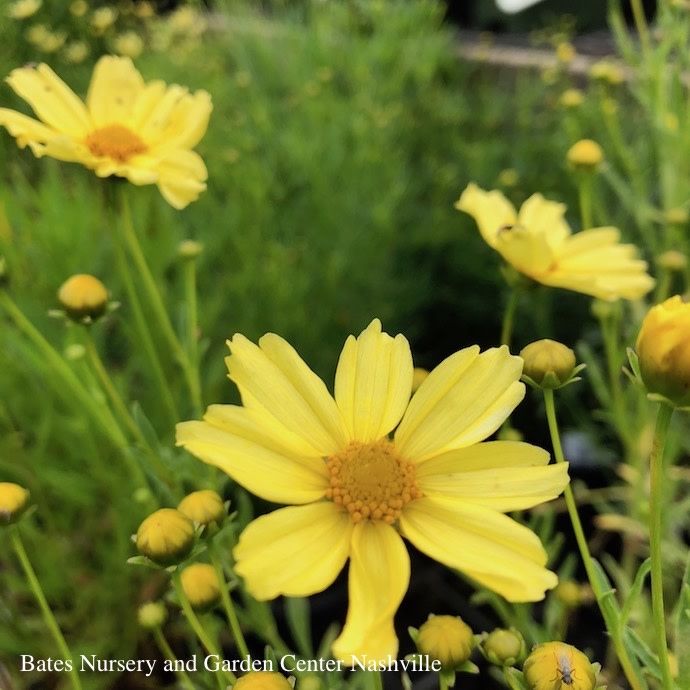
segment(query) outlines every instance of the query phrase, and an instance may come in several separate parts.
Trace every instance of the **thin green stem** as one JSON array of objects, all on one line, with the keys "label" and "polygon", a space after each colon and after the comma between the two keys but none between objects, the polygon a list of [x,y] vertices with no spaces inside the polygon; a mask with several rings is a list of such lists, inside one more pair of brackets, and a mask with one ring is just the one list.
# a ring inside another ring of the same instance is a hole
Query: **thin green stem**
[{"label": "thin green stem", "polygon": [[372,681],[372,686],[374,690],[383,690],[384,684],[383,686],[383,681],[381,671],[372,671],[372,677],[371,675]]},{"label": "thin green stem", "polygon": [[222,563],[217,551],[215,544],[211,542],[209,549],[211,560],[221,586],[221,597],[223,605],[233,637],[242,657],[249,659],[250,655],[239,621],[235,608],[229,593],[224,571]]},{"label": "thin green stem", "polygon": [[189,358],[174,330],[168,314],[162,297],[140,244],[134,225],[126,191],[123,191],[122,198],[123,237],[142,281],[150,305],[162,334],[175,358],[183,370],[184,375],[195,409],[201,410],[202,404],[198,377],[194,374]]},{"label": "thin green stem", "polygon": [[119,236],[115,241],[116,262],[127,296],[128,306],[132,312],[140,341],[145,353],[157,384],[162,403],[168,415],[170,428],[173,428],[180,418],[174,399],[170,390],[168,377],[166,377],[151,336],[147,321],[145,317],[123,248]]},{"label": "thin green stem", "polygon": [[63,384],[64,388],[80,405],[86,415],[90,416],[93,420],[117,448],[127,446],[127,441],[121,430],[108,410],[101,405],[94,404],[92,397],[63,358],[30,321],[14,302],[6,291],[0,291],[0,303],[17,327],[42,355]]},{"label": "thin green stem", "polygon": [[519,299],[519,291],[512,287],[503,316],[502,327],[501,331],[500,344],[510,346],[512,335],[514,319]]},{"label": "thin green stem", "polygon": [[658,409],[654,439],[650,459],[650,541],[652,608],[658,658],[662,676],[662,687],[666,690],[672,690],[673,683],[669,660],[666,634],[663,589],[662,548],[663,537],[662,520],[664,476],[663,459],[665,444],[671,419],[674,411],[672,407],[662,403]]},{"label": "thin green stem", "polygon": [[[186,309],[187,347],[187,355],[192,374],[195,379],[195,387],[201,392],[199,364],[198,333],[199,332],[198,317],[197,286],[197,267],[195,258],[185,259],[183,268],[184,276],[184,288]],[[195,412],[196,416],[200,416],[202,412],[201,406]]]},{"label": "thin green stem", "polygon": [[70,661],[70,677],[74,690],[81,690],[81,684],[73,656],[54,616],[26,552],[17,527],[13,526],[10,532],[12,544],[25,575],[40,608],[46,625],[51,633],[63,659]]},{"label": "thin green stem", "polygon": [[177,666],[179,661],[169,644],[160,627],[156,627],[153,631],[154,638],[162,654],[172,663],[184,686],[190,690],[196,690],[187,672],[183,669],[177,670]]},{"label": "thin green stem", "polygon": [[645,53],[649,48],[650,43],[649,36],[649,31],[643,6],[641,0],[631,0],[631,7],[635,25],[640,41],[643,53]]},{"label": "thin green stem", "polygon": [[[601,603],[605,594],[601,589],[593,561],[578,512],[571,486],[568,484],[564,491],[565,501],[583,563],[591,586],[603,615]],[[544,389],[543,393],[549,430],[556,462],[561,463],[565,462],[556,415],[554,400],[554,393],[552,389]],[[633,690],[643,690],[635,673],[634,667],[623,642],[620,629],[608,630],[619,660],[630,685]]]},{"label": "thin green stem", "polygon": [[444,674],[439,672],[438,676],[439,682],[439,690],[448,690],[449,686],[446,678]]},{"label": "thin green stem", "polygon": [[[216,644],[207,632],[201,623],[184,592],[181,581],[179,567],[172,573],[172,581],[184,614],[191,628],[209,655],[217,655],[220,659],[220,652]],[[236,682],[236,676],[230,671],[225,671],[220,673],[225,676],[228,681],[232,683]]]},{"label": "thin green stem", "polygon": [[592,189],[593,177],[591,172],[582,172],[578,174],[578,190],[582,230],[593,228],[592,199]]}]

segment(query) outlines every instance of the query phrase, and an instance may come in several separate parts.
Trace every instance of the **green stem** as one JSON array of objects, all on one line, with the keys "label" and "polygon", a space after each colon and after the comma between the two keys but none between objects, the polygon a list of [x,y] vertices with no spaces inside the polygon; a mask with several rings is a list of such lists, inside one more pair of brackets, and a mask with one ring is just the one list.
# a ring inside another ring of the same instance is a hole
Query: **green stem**
[{"label": "green stem", "polygon": [[17,527],[13,526],[10,532],[11,540],[15,551],[29,584],[42,612],[45,623],[51,633],[63,659],[70,661],[70,677],[74,690],[81,690],[81,684],[77,669],[74,663],[72,654],[48,603],[34,570],[28,558]]},{"label": "green stem", "polygon": [[[153,636],[161,652],[174,666],[177,670],[178,659],[169,644],[160,627],[153,629]],[[182,670],[176,671],[180,677],[184,686],[190,690],[195,690],[195,687],[186,671],[181,669]]]},{"label": "green stem", "polygon": [[519,291],[512,287],[506,306],[503,317],[500,341],[500,344],[510,346],[512,335],[514,319],[519,299]]},{"label": "green stem", "polygon": [[586,230],[593,227],[592,200],[592,188],[593,178],[592,173],[588,172],[578,173],[578,189],[581,219],[581,230]]},{"label": "green stem", "polygon": [[373,671],[369,673],[373,674],[372,675],[372,686],[374,690],[383,690],[383,681],[381,671]]},{"label": "green stem", "polygon": [[634,21],[641,45],[643,53],[649,49],[649,32],[645,14],[644,11],[641,0],[631,0],[631,7]]},{"label": "green stem", "polygon": [[209,549],[211,560],[221,586],[221,597],[224,608],[236,645],[243,657],[249,659],[250,655],[246,642],[244,638],[234,605],[230,596],[221,559],[219,557],[215,544],[211,543]]},{"label": "green stem", "polygon": [[[209,655],[217,655],[220,659],[220,651],[205,629],[196,615],[189,601],[184,592],[180,577],[180,569],[176,568],[172,575],[173,584],[177,594],[183,612],[191,628]],[[236,681],[236,677],[231,671],[221,672],[232,684]]]},{"label": "green stem", "polygon": [[6,291],[0,291],[0,303],[17,327],[44,357],[54,373],[58,376],[66,390],[80,405],[85,414],[89,415],[116,447],[121,448],[126,447],[127,441],[121,430],[108,410],[101,405],[94,404],[93,398],[83,386],[72,370],[63,358],[28,319],[14,302]]},{"label": "green stem", "polygon": [[194,374],[189,358],[175,332],[167,312],[160,292],[146,260],[133,225],[132,216],[126,192],[123,192],[122,197],[123,237],[140,276],[152,310],[167,344],[183,371],[185,379],[191,395],[193,406],[200,411],[202,407],[201,395],[198,378]]},{"label": "green stem", "polygon": [[[565,501],[578,546],[589,581],[600,608],[604,614],[601,603],[606,593],[602,591],[579,515],[571,487],[569,483],[564,490]],[[543,393],[549,430],[556,462],[561,463],[565,462],[556,415],[554,400],[554,393],[552,389],[544,389]],[[619,660],[630,685],[633,690],[642,690],[634,669],[633,663],[622,640],[621,631],[617,629],[613,630],[608,629]]]},{"label": "green stem", "polygon": [[670,423],[674,410],[671,406],[662,403],[659,407],[650,461],[650,541],[652,608],[655,634],[657,643],[657,652],[662,675],[662,687],[666,690],[672,690],[673,683],[668,654],[666,635],[663,590],[662,545],[662,521],[664,476],[663,461],[664,449]]},{"label": "green stem", "polygon": [[[195,382],[195,387],[201,392],[201,387],[199,367],[198,332],[197,272],[196,267],[196,259],[193,258],[184,260],[184,287],[186,308],[187,346],[187,357]],[[200,406],[194,411],[197,417],[201,416],[202,410]]]},{"label": "green stem", "polygon": [[150,333],[146,319],[144,315],[125,254],[119,238],[116,238],[115,243],[116,259],[120,275],[127,295],[128,305],[132,312],[141,343],[155,377],[163,405],[167,412],[171,430],[180,419],[175,402],[169,387],[169,382],[164,372]]},{"label": "green stem", "polygon": [[438,674],[439,684],[439,690],[448,690],[449,686],[445,676],[442,672]]}]

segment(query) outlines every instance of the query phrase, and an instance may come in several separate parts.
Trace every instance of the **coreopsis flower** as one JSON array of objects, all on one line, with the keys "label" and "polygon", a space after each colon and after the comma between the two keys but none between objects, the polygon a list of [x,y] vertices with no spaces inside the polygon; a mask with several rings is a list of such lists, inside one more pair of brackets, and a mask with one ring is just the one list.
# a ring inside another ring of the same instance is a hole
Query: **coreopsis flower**
[{"label": "coreopsis flower", "polygon": [[11,2],[7,10],[7,16],[14,19],[20,20],[28,18],[34,15],[42,7],[42,0],[17,0]]},{"label": "coreopsis flower", "polygon": [[113,46],[116,52],[120,55],[135,59],[140,56],[144,49],[144,42],[140,35],[133,31],[127,31],[116,36],[113,40]]},{"label": "coreopsis flower", "polygon": [[90,24],[92,28],[97,34],[101,34],[113,25],[116,21],[119,13],[114,8],[108,7],[101,7],[93,11],[90,20]]},{"label": "coreopsis flower", "polygon": [[460,617],[447,615],[432,616],[419,628],[416,638],[416,645],[419,652],[441,662],[443,669],[453,669],[467,661],[470,657],[475,644],[472,630]]},{"label": "coreopsis flower", "polygon": [[24,513],[30,505],[30,492],[14,482],[0,482],[0,525],[5,525],[15,523]]},{"label": "coreopsis flower", "polygon": [[488,661],[499,666],[513,666],[519,662],[524,656],[526,652],[526,646],[525,641],[521,633],[515,629],[499,629],[494,630],[490,633],[485,633],[480,644],[480,649],[482,653]]},{"label": "coreopsis flower", "polygon": [[576,169],[588,172],[594,171],[600,166],[604,159],[604,152],[600,145],[595,141],[591,139],[581,139],[571,146],[566,155],[567,162]]},{"label": "coreopsis flower", "polygon": [[187,495],[179,504],[177,509],[180,512],[198,525],[206,527],[219,524],[226,518],[226,510],[222,498],[215,491],[209,490],[200,490]]},{"label": "coreopsis flower", "polygon": [[137,618],[140,626],[146,629],[154,630],[162,626],[165,622],[167,618],[167,610],[163,602],[158,601],[156,602],[148,602],[140,606],[137,613]]},{"label": "coreopsis flower", "polygon": [[520,351],[520,356],[524,360],[523,375],[538,387],[555,389],[561,387],[571,380],[576,371],[576,359],[574,351],[563,344],[549,339],[544,339],[530,343]]},{"label": "coreopsis flower", "polygon": [[429,556],[512,601],[536,601],[557,584],[557,576],[545,568],[546,554],[536,534],[503,513],[533,506],[557,496],[569,482],[565,465],[548,465],[548,452],[523,442],[481,442],[497,430],[523,398],[522,361],[503,347],[482,351],[475,345],[449,356],[429,374],[412,397],[413,367],[409,344],[402,334],[393,338],[384,332],[376,319],[357,337],[348,337],[337,365],[334,396],[287,342],[276,334],[266,334],[257,345],[237,334],[228,343],[231,353],[226,361],[230,378],[239,388],[244,406],[211,405],[202,421],[183,422],[177,426],[177,443],[205,462],[218,467],[251,492],[268,501],[290,505],[256,519],[244,530],[234,551],[236,570],[253,596],[262,601],[281,596],[307,596],[328,588],[349,558],[349,609],[343,631],[333,645],[335,655],[347,661],[359,654],[381,659],[398,652],[393,617],[409,585],[410,563],[403,537]]},{"label": "coreopsis flower", "polygon": [[614,226],[589,229],[573,234],[564,217],[566,205],[547,200],[540,194],[535,194],[526,200],[518,212],[506,197],[499,191],[488,192],[471,183],[463,192],[454,207],[473,216],[486,243],[500,254],[507,263],[536,282],[549,286],[567,289],[610,301],[622,298],[633,300],[640,298],[653,288],[654,280],[647,274],[647,263],[639,259],[636,247],[630,244],[620,244],[620,232]]},{"label": "coreopsis flower", "polygon": [[572,646],[561,642],[548,642],[536,646],[525,661],[523,668],[525,681],[531,690],[559,690],[564,687],[570,690],[594,690],[596,683],[596,674],[592,664],[584,653]]},{"label": "coreopsis flower", "polygon": [[193,522],[177,510],[164,508],[156,511],[150,515],[140,524],[136,536],[136,546],[140,554],[160,565],[167,566],[182,560],[188,555],[194,545],[195,533]]},{"label": "coreopsis flower", "polygon": [[109,295],[105,285],[97,278],[88,274],[77,274],[72,276],[61,285],[58,292],[58,299],[61,305],[70,317],[79,320],[86,318],[93,320],[104,314],[108,304]]},{"label": "coreopsis flower", "polygon": [[252,671],[239,678],[233,686],[233,690],[292,690],[292,686],[284,676],[277,672],[265,671]]},{"label": "coreopsis flower", "polygon": [[74,41],[65,46],[63,53],[64,60],[71,64],[80,64],[88,57],[90,50],[88,44],[82,41]]},{"label": "coreopsis flower", "polygon": [[676,295],[651,308],[643,320],[636,344],[636,350],[641,378],[648,392],[665,398],[675,405],[685,407],[690,406],[690,349],[687,345],[690,341],[690,304],[684,302],[680,296]]},{"label": "coreopsis flower", "polygon": [[7,80],[12,89],[29,103],[39,120],[6,108],[0,108],[0,122],[16,139],[21,148],[28,146],[37,157],[48,156],[64,161],[81,163],[101,177],[115,176],[124,177],[136,185],[156,184],[164,197],[174,208],[181,209],[196,199],[206,186],[207,172],[203,160],[192,148],[196,146],[206,131],[212,106],[209,94],[201,90],[191,95],[185,88],[175,85],[167,86],[161,81],[146,83],[129,58],[105,56],[96,63],[85,105],[46,63],[14,69]]},{"label": "coreopsis flower", "polygon": [[182,589],[190,604],[194,609],[205,610],[211,608],[220,600],[221,592],[218,576],[213,566],[203,563],[195,563],[183,569],[180,576]]}]

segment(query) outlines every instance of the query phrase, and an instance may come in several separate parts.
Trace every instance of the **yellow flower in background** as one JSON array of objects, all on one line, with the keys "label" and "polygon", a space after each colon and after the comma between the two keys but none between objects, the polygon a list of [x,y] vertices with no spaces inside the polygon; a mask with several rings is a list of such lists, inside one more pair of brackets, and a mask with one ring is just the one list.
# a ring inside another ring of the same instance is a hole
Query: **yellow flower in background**
[{"label": "yellow flower in background", "polygon": [[228,342],[231,354],[226,360],[230,378],[238,386],[244,405],[211,405],[202,421],[183,422],[177,426],[177,443],[205,462],[223,470],[247,490],[268,501],[291,505],[254,520],[244,531],[234,552],[236,570],[253,596],[264,601],[282,595],[300,597],[322,591],[332,583],[349,558],[349,609],[343,631],[332,647],[336,656],[349,662],[352,655],[366,654],[379,660],[398,653],[393,618],[409,585],[410,563],[403,536],[425,554],[513,601],[535,601],[557,584],[556,575],[545,568],[546,554],[536,534],[503,513],[533,506],[556,497],[568,483],[567,466],[548,464],[548,453],[524,442],[481,442],[496,431],[524,397],[525,387],[520,381],[523,361],[503,347],[481,352],[476,345],[449,356],[426,377],[412,397],[413,365],[408,341],[401,334],[391,338],[376,319],[357,337],[348,337],[337,365],[334,396],[285,340],[269,333],[256,344],[237,334]]},{"label": "yellow flower in background", "polygon": [[7,15],[11,18],[19,20],[28,18],[34,15],[42,7],[42,0],[16,0],[15,2],[11,2],[7,11]]},{"label": "yellow flower in background", "polygon": [[69,9],[71,14],[76,17],[82,17],[88,12],[89,6],[86,0],[75,0],[70,4]]},{"label": "yellow flower in background", "polygon": [[191,95],[185,88],[158,80],[146,83],[129,58],[105,56],[95,66],[85,105],[46,63],[14,69],[6,80],[14,91],[31,105],[39,120],[6,108],[0,108],[0,122],[16,139],[21,148],[28,146],[37,157],[48,156],[64,161],[80,163],[102,177],[117,176],[126,178],[135,185],[156,184],[164,197],[174,208],[181,209],[196,199],[206,187],[207,171],[202,159],[193,149],[205,134],[212,108],[210,94],[201,90]]},{"label": "yellow flower in background", "polygon": [[34,24],[28,28],[25,34],[27,41],[35,46],[37,46],[44,42],[51,32],[45,24]]},{"label": "yellow flower in background", "polygon": [[64,32],[54,32],[50,31],[44,36],[43,40],[37,43],[37,48],[43,52],[48,53],[54,53],[61,49],[65,43],[67,37]]},{"label": "yellow flower in background", "polygon": [[108,7],[102,7],[93,11],[90,20],[91,28],[98,34],[103,33],[115,23],[118,17],[118,12],[114,8]]},{"label": "yellow flower in background", "polygon": [[135,31],[130,31],[117,35],[113,41],[114,51],[120,55],[134,59],[140,56],[144,48],[144,43],[142,38]]},{"label": "yellow flower in background", "polygon": [[456,209],[466,212],[475,219],[483,239],[517,270],[538,283],[571,290],[609,301],[623,298],[632,300],[640,298],[653,288],[655,282],[647,273],[647,263],[639,258],[635,245],[620,243],[620,232],[611,226],[589,229],[573,234],[564,218],[565,208],[563,204],[547,200],[541,194],[535,194],[526,200],[518,212],[500,191],[486,191],[471,183],[464,191],[455,205]]},{"label": "yellow flower in background", "polygon": [[90,50],[88,44],[82,41],[74,41],[65,46],[63,53],[64,59],[69,63],[74,64],[78,64],[84,61],[88,57]]}]

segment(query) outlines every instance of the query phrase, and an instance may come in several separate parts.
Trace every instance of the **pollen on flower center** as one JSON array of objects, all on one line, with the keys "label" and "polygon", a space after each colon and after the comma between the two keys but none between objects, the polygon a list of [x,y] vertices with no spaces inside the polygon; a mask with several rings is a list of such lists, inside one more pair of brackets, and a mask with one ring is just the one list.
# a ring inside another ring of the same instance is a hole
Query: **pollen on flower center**
[{"label": "pollen on flower center", "polygon": [[97,129],[88,135],[85,142],[90,151],[96,156],[107,157],[122,163],[127,161],[133,156],[147,151],[147,146],[136,134],[126,127],[116,124]]},{"label": "pollen on flower center", "polygon": [[330,477],[330,486],[326,493],[327,497],[346,508],[355,522],[365,519],[381,520],[389,524],[396,522],[405,504],[423,495],[417,486],[414,465],[406,461],[398,455],[393,444],[385,439],[377,442],[367,444],[352,442],[342,451],[328,458],[327,465]]}]

